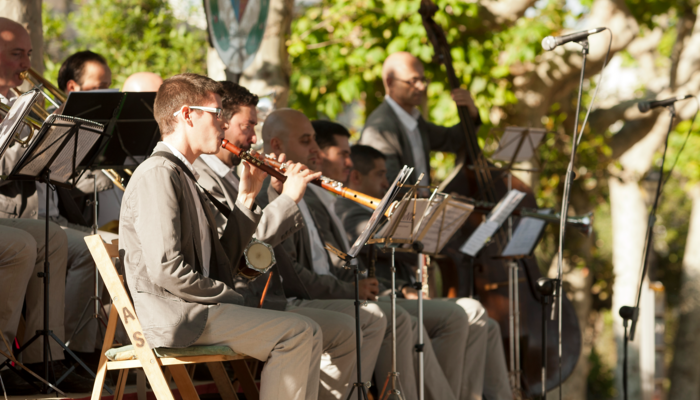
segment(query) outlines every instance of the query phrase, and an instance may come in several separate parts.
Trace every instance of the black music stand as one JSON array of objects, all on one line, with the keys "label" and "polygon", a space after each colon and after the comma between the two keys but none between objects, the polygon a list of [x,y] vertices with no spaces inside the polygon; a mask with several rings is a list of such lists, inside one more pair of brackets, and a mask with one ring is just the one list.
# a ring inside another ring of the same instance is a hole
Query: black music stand
[{"label": "black music stand", "polygon": [[[159,130],[153,114],[153,106],[156,93],[152,92],[74,92],[69,95],[63,114],[89,119],[104,124],[107,128],[99,143],[84,159],[79,168],[84,171],[98,169],[109,176],[106,169],[125,170],[136,167],[150,155],[159,138]],[[93,320],[97,320],[102,338],[102,328],[107,325],[99,292],[99,273],[96,266],[94,272],[94,294],[88,301],[72,335],[67,344]],[[93,199],[88,204],[94,207],[92,233],[97,235],[98,219],[98,197],[96,182],[93,188]],[[91,305],[93,305],[93,313],[85,320]]]},{"label": "black music stand", "polygon": [[[50,198],[50,185],[64,187],[70,189],[74,188],[80,175],[77,171],[78,165],[103,134],[104,126],[95,122],[73,117],[57,115],[50,115],[44,123],[40,132],[7,178],[11,180],[38,181],[47,184],[46,198],[44,271],[37,274],[43,279],[44,289],[44,329],[39,331],[19,349],[19,354],[40,337],[43,337],[44,350],[43,348],[44,379],[49,382],[49,339],[53,339],[57,343],[83,368],[94,377],[94,373],[49,329],[49,287],[48,282],[50,278],[49,247],[49,226],[50,218],[48,213]],[[72,366],[64,375],[54,381],[56,386],[74,370],[76,366]],[[50,387],[44,387],[43,391],[47,392]]]},{"label": "black music stand", "polygon": [[345,268],[353,269],[355,286],[355,314],[357,370],[357,379],[348,395],[347,400],[351,398],[354,391],[357,389],[358,400],[368,400],[367,390],[372,382],[363,383],[362,379],[361,370],[361,341],[360,308],[362,304],[359,299],[359,264],[356,258],[363,246],[367,244],[371,235],[379,225],[381,218],[389,208],[393,200],[398,193],[399,185],[404,183],[414,169],[404,166],[401,170],[375,210],[372,216],[350,250],[346,253],[326,243],[326,250],[336,254],[339,258],[345,262]]}]

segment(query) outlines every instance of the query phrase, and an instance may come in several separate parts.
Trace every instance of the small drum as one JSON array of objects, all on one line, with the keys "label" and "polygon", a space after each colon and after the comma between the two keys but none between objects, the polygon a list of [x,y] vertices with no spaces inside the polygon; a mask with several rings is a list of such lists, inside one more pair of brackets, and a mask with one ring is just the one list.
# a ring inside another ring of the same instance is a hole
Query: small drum
[{"label": "small drum", "polygon": [[241,259],[238,273],[242,276],[248,279],[253,280],[266,273],[275,265],[276,261],[272,247],[268,244],[253,238],[244,251],[244,255]]}]

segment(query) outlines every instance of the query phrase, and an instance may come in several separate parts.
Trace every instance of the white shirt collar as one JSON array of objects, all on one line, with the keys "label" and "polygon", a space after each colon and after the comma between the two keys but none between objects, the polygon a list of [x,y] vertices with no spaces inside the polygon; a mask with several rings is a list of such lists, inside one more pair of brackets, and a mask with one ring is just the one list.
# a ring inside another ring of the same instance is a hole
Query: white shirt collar
[{"label": "white shirt collar", "polygon": [[232,171],[232,168],[227,165],[222,161],[215,155],[204,154],[199,157],[221,178],[223,178]]},{"label": "white shirt collar", "polygon": [[414,108],[410,114],[404,109],[400,106],[388,95],[386,95],[385,100],[396,114],[400,121],[404,126],[407,130],[412,131],[417,127],[417,121],[420,116],[420,111]]},{"label": "white shirt collar", "polygon": [[192,165],[184,156],[181,152],[180,152],[174,147],[166,142],[163,141],[162,143],[167,146],[174,155],[183,162],[188,169],[192,172],[194,176],[197,181],[199,179],[199,175],[195,169]]}]

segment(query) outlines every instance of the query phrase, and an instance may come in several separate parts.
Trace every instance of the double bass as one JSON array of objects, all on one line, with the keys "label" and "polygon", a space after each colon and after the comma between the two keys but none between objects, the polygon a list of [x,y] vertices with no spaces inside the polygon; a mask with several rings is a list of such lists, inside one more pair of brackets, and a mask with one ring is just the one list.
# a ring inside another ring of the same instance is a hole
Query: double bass
[{"label": "double bass", "polygon": [[[466,137],[466,144],[458,151],[454,169],[440,187],[440,191],[451,193],[495,203],[507,193],[509,186],[527,194],[519,206],[537,209],[536,199],[531,188],[515,177],[508,178],[506,173],[493,169],[479,147],[476,128],[466,107],[458,106],[461,127]],[[515,283],[518,287],[520,311],[520,337],[515,339],[520,345],[519,385],[521,392],[516,395],[528,398],[542,396],[541,356],[542,320],[541,296],[536,288],[536,282],[541,275],[536,259],[531,256],[518,260],[520,273],[524,278]],[[499,322],[506,346],[510,342],[509,331],[509,293],[508,289],[509,267],[505,261],[497,258],[507,243],[507,232],[503,227],[473,261],[473,280],[470,284],[491,318]],[[458,245],[465,242],[481,222],[482,216],[474,213],[461,228],[444,252],[449,256],[439,261],[447,296],[455,297],[460,289],[458,268],[467,268],[465,257],[458,250]],[[428,36],[435,50],[434,60],[445,66],[448,81],[452,89],[460,88],[460,84],[453,67],[449,45],[442,27],[432,19],[438,7],[430,0],[421,0],[420,13]],[[562,329],[563,345],[561,363],[561,380],[566,379],[572,372],[579,358],[581,349],[581,333],[577,317],[570,301],[564,295],[562,306]],[[559,384],[558,321],[551,321],[547,311],[547,369],[545,385],[547,391],[556,388]],[[514,218],[514,226],[519,222]]]}]

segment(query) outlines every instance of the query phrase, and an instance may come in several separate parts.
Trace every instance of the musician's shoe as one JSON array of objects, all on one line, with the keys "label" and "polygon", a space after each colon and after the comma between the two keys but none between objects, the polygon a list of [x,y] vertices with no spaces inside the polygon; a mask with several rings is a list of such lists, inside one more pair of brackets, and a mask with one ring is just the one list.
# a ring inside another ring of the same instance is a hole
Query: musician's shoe
[{"label": "musician's shoe", "polygon": [[[88,393],[92,392],[94,381],[80,376],[74,369],[58,386],[61,390],[67,393]],[[49,364],[50,377],[50,381],[53,382],[63,376],[68,370],[63,361],[54,361]],[[41,377],[44,377],[44,372],[43,363],[36,363],[34,364],[24,364],[30,369]]]},{"label": "musician's shoe", "polygon": [[40,390],[27,382],[14,372],[6,369],[7,370],[0,371],[0,377],[4,386],[7,395],[13,395],[22,396],[39,394]]}]

